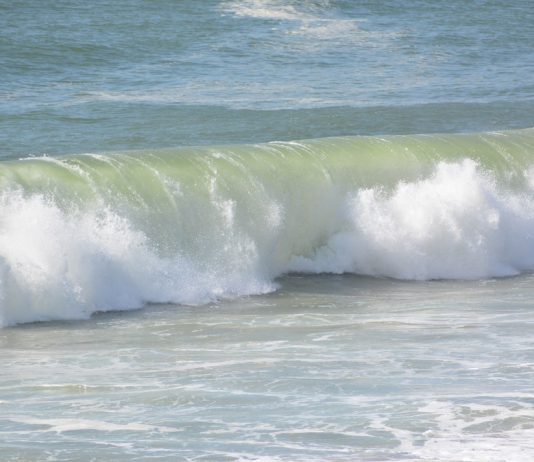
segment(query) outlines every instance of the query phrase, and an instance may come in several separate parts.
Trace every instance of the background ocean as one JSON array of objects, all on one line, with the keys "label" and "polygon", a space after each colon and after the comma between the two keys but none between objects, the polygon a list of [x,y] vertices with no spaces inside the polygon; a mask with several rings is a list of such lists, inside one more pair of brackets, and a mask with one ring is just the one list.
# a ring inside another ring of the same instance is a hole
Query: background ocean
[{"label": "background ocean", "polygon": [[528,1],[229,1],[0,1],[0,459],[7,461],[194,461],[531,461],[534,457],[534,127],[534,11]]}]

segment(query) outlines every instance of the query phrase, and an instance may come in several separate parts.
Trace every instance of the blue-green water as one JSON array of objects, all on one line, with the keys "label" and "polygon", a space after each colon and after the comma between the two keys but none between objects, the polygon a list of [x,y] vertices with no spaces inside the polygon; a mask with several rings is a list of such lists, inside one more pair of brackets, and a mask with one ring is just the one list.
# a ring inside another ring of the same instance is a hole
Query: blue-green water
[{"label": "blue-green water", "polygon": [[0,1],[0,459],[8,461],[203,461],[531,461],[534,457],[534,344],[532,340],[534,243],[534,13],[528,1],[389,2],[256,0],[232,1]]},{"label": "blue-green water", "polygon": [[340,135],[503,130],[533,126],[533,62],[532,51],[534,15],[529,1],[419,1],[397,2],[304,0],[186,1],[173,0],[96,2],[18,0],[0,3],[0,145],[3,156],[18,156],[206,144],[234,143],[311,138]]}]

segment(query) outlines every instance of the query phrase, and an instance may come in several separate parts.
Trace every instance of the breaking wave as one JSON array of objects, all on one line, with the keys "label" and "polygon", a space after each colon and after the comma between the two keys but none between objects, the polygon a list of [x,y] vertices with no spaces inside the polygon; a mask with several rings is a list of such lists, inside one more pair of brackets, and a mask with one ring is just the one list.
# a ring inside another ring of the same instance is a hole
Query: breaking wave
[{"label": "breaking wave", "polygon": [[470,135],[431,135],[384,137],[351,137],[254,145],[172,149],[24,159],[0,162],[0,326],[40,320],[86,318],[96,311],[138,308],[149,302],[199,304],[222,298],[275,291],[277,277],[289,272],[346,272],[399,279],[480,278],[508,276],[534,270],[534,129]]}]

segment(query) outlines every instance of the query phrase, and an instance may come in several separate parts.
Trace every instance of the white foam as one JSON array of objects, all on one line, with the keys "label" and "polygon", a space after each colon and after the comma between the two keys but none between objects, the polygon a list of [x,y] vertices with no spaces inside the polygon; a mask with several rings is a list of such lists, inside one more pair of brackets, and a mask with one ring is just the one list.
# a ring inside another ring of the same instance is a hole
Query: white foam
[{"label": "white foam", "polygon": [[418,460],[433,461],[453,460],[457,461],[476,462],[488,460],[522,462],[531,461],[534,448],[534,430],[531,424],[534,414],[534,408],[529,403],[516,401],[506,404],[493,404],[465,402],[465,398],[458,402],[446,401],[430,401],[417,410],[428,424],[427,431],[415,431],[402,428],[399,424],[393,425],[386,416],[373,418],[368,428],[389,432],[397,441],[396,454],[402,454],[403,459],[413,457]]},{"label": "white foam", "polygon": [[[26,197],[17,192],[3,194],[0,200],[0,325],[55,319],[83,319],[98,311],[141,308],[146,302],[162,303],[167,302],[191,304],[206,303],[221,297],[267,292],[276,287],[249,269],[239,273],[229,268],[213,267],[213,271],[201,269],[202,265],[177,255],[167,258],[158,255],[157,248],[141,231],[135,229],[127,219],[109,210],[90,212],[64,211],[51,200],[39,194]],[[224,208],[222,214],[230,213]],[[250,251],[254,253],[253,243]]]},{"label": "white foam", "polygon": [[457,163],[439,163],[432,177],[411,183],[399,183],[391,193],[379,187],[355,191],[347,201],[345,229],[331,236],[326,245],[316,250],[313,255],[294,257],[289,266],[292,271],[341,273],[348,272],[405,279],[464,279],[514,275],[534,267],[534,249],[532,245],[534,234],[534,202],[531,195],[500,191],[492,177],[483,173],[472,159]]},{"label": "white foam", "polygon": [[[335,273],[347,272],[405,279],[457,279],[508,276],[534,269],[534,201],[529,173],[526,171],[526,187],[520,191],[504,190],[471,159],[454,163],[439,163],[431,175],[414,182],[401,182],[389,190],[379,186],[348,192],[327,182],[319,184],[307,179],[290,186],[266,182],[247,183],[246,198],[229,191],[215,169],[204,190],[183,191],[177,186],[159,193],[173,206],[164,212],[178,216],[161,217],[162,223],[145,223],[154,219],[142,216],[132,221],[129,205],[124,210],[117,204],[95,211],[97,205],[68,203],[59,205],[56,198],[7,190],[0,198],[0,324],[5,325],[42,320],[87,318],[96,311],[141,308],[146,302],[163,303],[202,304],[222,298],[269,292],[276,288],[275,278],[288,272]],[[173,252],[162,251],[165,245],[157,240],[162,228]],[[173,181],[168,178],[159,178],[162,185]]]},{"label": "white foam", "polygon": [[263,19],[300,21],[306,19],[312,19],[315,17],[301,10],[298,10],[292,5],[285,4],[279,1],[274,0],[247,0],[245,1],[232,1],[224,3],[221,8],[223,12],[229,13],[239,17],[246,17]]},{"label": "white foam", "polygon": [[[358,18],[352,18],[340,15],[340,11],[330,1],[316,2],[298,2],[298,6],[275,0],[247,0],[245,1],[230,1],[222,4],[221,9],[223,13],[232,15],[238,18],[249,18],[271,20],[285,23],[285,28],[280,32],[290,36],[301,36],[306,40],[290,43],[300,51],[320,49],[329,41],[339,47],[358,45],[375,48],[385,46],[391,43],[391,39],[398,38],[400,33],[392,31],[384,32],[364,30],[358,26],[364,21]],[[308,41],[312,36],[315,41]]]},{"label": "white foam", "polygon": [[158,432],[163,433],[178,432],[182,431],[181,429],[164,426],[150,425],[135,423],[120,424],[99,420],[77,419],[42,419],[36,418],[23,417],[19,418],[10,418],[11,421],[25,424],[46,426],[46,432],[55,432],[60,433],[72,431],[88,430],[108,432],[123,431],[146,432]]},{"label": "white foam", "polygon": [[436,401],[423,406],[419,411],[432,415],[437,423],[437,428],[426,433],[427,440],[422,448],[414,451],[421,457],[431,460],[440,460],[447,457],[462,461],[503,460],[521,462],[531,460],[534,448],[534,433],[531,423],[534,418],[534,410],[531,405],[515,403],[511,406],[472,403],[466,404],[458,404],[443,401]]}]

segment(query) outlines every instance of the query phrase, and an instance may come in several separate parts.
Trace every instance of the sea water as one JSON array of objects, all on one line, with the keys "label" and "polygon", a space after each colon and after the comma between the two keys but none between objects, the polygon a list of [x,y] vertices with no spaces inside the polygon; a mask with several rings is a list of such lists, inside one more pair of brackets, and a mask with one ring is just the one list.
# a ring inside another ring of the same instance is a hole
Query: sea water
[{"label": "sea water", "polygon": [[534,17],[529,2],[466,2],[232,1],[0,2],[0,394],[0,459],[9,461],[170,460],[357,461],[530,461],[534,456],[534,345],[531,339],[534,256],[534,52]]}]

